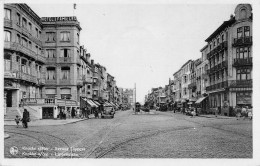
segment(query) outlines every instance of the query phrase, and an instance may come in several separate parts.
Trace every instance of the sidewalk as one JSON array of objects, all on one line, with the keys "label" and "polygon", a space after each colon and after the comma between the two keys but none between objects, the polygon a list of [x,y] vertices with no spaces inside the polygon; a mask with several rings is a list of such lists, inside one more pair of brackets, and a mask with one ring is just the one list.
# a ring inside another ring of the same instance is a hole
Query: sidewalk
[{"label": "sidewalk", "polygon": [[203,115],[204,114],[200,115],[197,116],[201,117],[211,118],[224,119],[236,119],[236,117],[231,117],[227,116],[217,115],[217,118],[215,115],[211,114],[207,114]]},{"label": "sidewalk", "polygon": [[[31,126],[49,126],[62,125],[74,123],[85,120],[89,120],[87,119],[80,119],[74,118],[76,119],[65,119],[67,120],[61,119],[47,119],[35,120],[28,123],[29,128]],[[5,120],[4,123],[5,126],[16,126],[16,124],[14,120],[13,121],[7,120]],[[88,118],[93,119],[94,117],[94,115],[92,114],[88,116],[90,117]],[[21,125],[22,125],[22,123],[18,124]]]}]

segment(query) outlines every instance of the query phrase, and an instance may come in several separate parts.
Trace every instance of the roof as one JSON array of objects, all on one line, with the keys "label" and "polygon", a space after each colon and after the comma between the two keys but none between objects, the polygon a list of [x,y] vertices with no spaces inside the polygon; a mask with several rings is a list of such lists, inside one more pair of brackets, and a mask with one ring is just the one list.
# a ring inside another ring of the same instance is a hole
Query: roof
[{"label": "roof", "polygon": [[218,35],[221,31],[223,31],[226,27],[230,26],[236,21],[234,17],[233,16],[230,20],[226,21],[223,22],[222,25],[220,25],[208,38],[204,41],[208,42]]}]

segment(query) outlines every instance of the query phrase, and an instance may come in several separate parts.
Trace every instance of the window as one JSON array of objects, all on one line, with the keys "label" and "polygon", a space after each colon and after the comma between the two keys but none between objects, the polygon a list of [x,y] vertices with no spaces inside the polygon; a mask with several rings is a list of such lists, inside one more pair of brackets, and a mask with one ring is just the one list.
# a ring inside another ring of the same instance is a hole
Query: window
[{"label": "window", "polygon": [[94,97],[95,96],[97,95],[97,91],[95,89],[93,92]]},{"label": "window", "polygon": [[89,84],[87,87],[89,90],[91,88]]},{"label": "window", "polygon": [[91,71],[87,70],[87,74],[90,74],[90,72]]},{"label": "window", "polygon": [[16,62],[19,62],[20,61],[20,57],[18,56],[16,56]]},{"label": "window", "polygon": [[32,44],[30,40],[29,43],[29,48],[32,49]]},{"label": "window", "polygon": [[70,39],[70,33],[68,32],[62,32],[60,33],[61,37],[61,41],[69,41]]},{"label": "window", "polygon": [[30,26],[28,28],[31,32],[32,30],[32,25],[29,21],[28,25]]},{"label": "window", "polygon": [[61,79],[64,80],[68,80],[69,78],[70,68],[68,67],[62,67],[61,70]]},{"label": "window", "polygon": [[11,32],[7,31],[4,31],[5,35],[4,37],[4,41],[9,42],[11,41]]},{"label": "window", "polygon": [[250,47],[240,47],[242,48],[237,48],[236,51],[236,58],[245,59],[249,58],[250,57],[251,57]]},{"label": "window", "polygon": [[27,21],[24,17],[22,20],[22,27],[27,28]]},{"label": "window", "polygon": [[55,41],[55,33],[53,32],[46,32],[47,38],[46,42],[47,40],[47,42],[51,42]]},{"label": "window", "polygon": [[70,50],[68,49],[62,49],[61,52],[61,57],[70,57]]},{"label": "window", "polygon": [[220,39],[218,37],[217,41],[217,45],[219,45],[219,43]]},{"label": "window", "polygon": [[56,76],[55,78],[55,68],[53,67],[50,67],[48,68],[47,69],[46,79],[48,80],[55,80]]},{"label": "window", "polygon": [[29,61],[27,70],[29,75],[31,74],[31,62]]},{"label": "window", "polygon": [[61,94],[61,99],[65,99],[70,100],[71,98],[71,94]]},{"label": "window", "polygon": [[7,54],[5,54],[4,57],[4,70],[6,71],[10,71],[11,69],[11,55]]},{"label": "window", "polygon": [[77,42],[79,45],[79,34],[77,32]]},{"label": "window", "polygon": [[224,41],[224,35],[223,33],[221,37],[222,41],[223,43]]},{"label": "window", "polygon": [[237,37],[240,38],[242,37],[242,31],[243,31],[242,27],[241,27],[237,29]]},{"label": "window", "polygon": [[19,34],[17,34],[16,38],[16,42],[20,44],[21,44],[21,38]]},{"label": "window", "polygon": [[251,79],[251,69],[245,68],[243,69],[238,69],[237,72],[237,80],[247,80]]},{"label": "window", "polygon": [[11,10],[9,9],[4,9],[5,14],[4,19],[12,20],[11,19]]},{"label": "window", "polygon": [[17,13],[17,25],[21,25],[21,17],[19,13]]},{"label": "window", "polygon": [[23,73],[27,73],[27,67],[26,69],[27,65],[27,60],[23,59],[22,60],[21,65],[21,69]]},{"label": "window", "polygon": [[35,28],[36,34],[37,39],[39,35],[39,32],[37,28]]},{"label": "window", "polygon": [[244,37],[249,37],[250,35],[250,27],[249,26],[245,26],[244,29]]},{"label": "window", "polygon": [[55,50],[53,49],[47,49],[46,52],[46,57],[49,58],[55,58],[56,57],[55,54]]},{"label": "window", "polygon": [[26,47],[28,47],[27,39],[23,38],[22,39],[22,45]]}]

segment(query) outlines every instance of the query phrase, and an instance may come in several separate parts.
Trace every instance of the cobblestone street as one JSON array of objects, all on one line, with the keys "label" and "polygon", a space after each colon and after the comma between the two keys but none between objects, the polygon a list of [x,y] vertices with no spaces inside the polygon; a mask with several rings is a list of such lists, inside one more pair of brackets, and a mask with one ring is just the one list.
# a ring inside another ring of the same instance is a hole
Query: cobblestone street
[{"label": "cobblestone street", "polygon": [[[69,124],[53,126],[32,126],[27,129],[21,128],[16,128],[16,126],[5,126],[5,132],[11,136],[5,140],[5,158],[39,158],[112,158],[252,158],[253,154],[252,143],[252,121],[248,120],[236,120],[236,118],[214,118],[198,117],[190,118],[190,117],[179,113],[165,112],[157,112],[154,114],[144,114],[136,115],[130,111],[121,111],[117,112],[114,119],[91,119]],[[10,153],[10,148],[14,146],[18,148],[18,153],[14,155]]]}]

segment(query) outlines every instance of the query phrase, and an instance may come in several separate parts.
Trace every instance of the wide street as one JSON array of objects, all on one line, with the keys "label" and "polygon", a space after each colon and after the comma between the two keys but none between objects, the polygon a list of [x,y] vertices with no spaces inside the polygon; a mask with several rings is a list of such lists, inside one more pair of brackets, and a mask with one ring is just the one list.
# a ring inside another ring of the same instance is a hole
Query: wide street
[{"label": "wide street", "polygon": [[[5,126],[5,132],[9,134],[11,138],[5,139],[5,157],[10,158],[40,157],[41,158],[135,158],[252,158],[252,121],[225,117],[197,117],[192,118],[183,114],[170,112],[156,112],[156,114],[148,114],[134,115],[132,110],[126,111],[117,111],[114,119],[91,119],[69,124],[53,126],[32,126],[27,129],[21,128],[16,128],[16,126]],[[17,147],[15,151],[12,151],[13,155],[10,152],[13,146]]]}]

